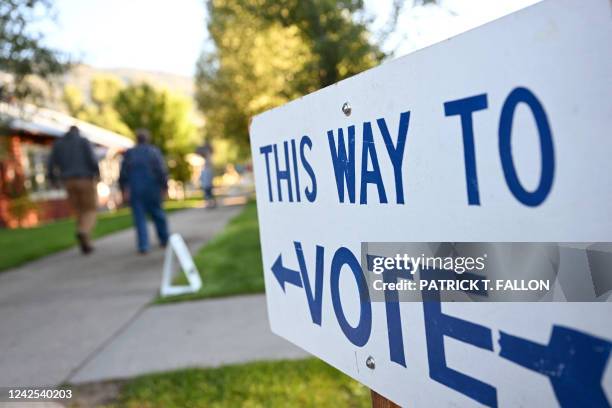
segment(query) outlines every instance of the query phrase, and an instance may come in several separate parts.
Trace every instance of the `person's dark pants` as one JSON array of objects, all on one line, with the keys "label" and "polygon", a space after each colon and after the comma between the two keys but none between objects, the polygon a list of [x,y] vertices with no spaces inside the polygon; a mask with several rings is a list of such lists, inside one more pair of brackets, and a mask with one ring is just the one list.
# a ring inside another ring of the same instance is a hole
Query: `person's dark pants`
[{"label": "person's dark pants", "polygon": [[139,252],[145,252],[149,250],[149,245],[146,214],[150,215],[154,223],[159,241],[162,246],[165,246],[168,240],[168,228],[165,213],[162,207],[162,202],[161,197],[148,197],[144,196],[135,196],[131,197],[131,205],[134,222],[137,234],[138,248]]},{"label": "person's dark pants", "polygon": [[210,187],[206,187],[202,190],[204,190],[204,196],[205,200],[212,200],[214,199],[213,192],[213,188],[212,186]]}]

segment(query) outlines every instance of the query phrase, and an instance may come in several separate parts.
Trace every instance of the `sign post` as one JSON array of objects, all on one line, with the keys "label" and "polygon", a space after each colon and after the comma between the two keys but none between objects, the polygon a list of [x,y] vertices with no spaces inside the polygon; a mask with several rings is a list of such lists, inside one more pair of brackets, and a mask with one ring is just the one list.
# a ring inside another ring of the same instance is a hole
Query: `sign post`
[{"label": "sign post", "polygon": [[[612,243],[612,137],[612,29],[610,0],[545,0],[540,3],[443,42],[382,65],[254,118],[250,128],[268,312],[272,331],[299,346],[372,389],[373,406],[409,405],[414,406],[609,406],[612,391],[612,370],[608,361],[612,346],[612,287],[606,251],[597,252],[598,243]],[[468,286],[480,275],[472,270],[509,259],[517,275],[531,259],[553,285],[538,301],[504,301],[504,293],[532,293],[513,278],[500,287]],[[449,282],[459,288],[459,302],[445,302],[440,290],[422,287],[432,269],[425,264],[443,256],[452,260]],[[376,272],[379,262],[393,261],[392,254],[365,252],[361,248],[382,248],[371,244],[406,243],[419,252],[411,253],[405,271],[396,266]],[[594,272],[568,292],[563,268],[575,261]],[[512,242],[527,245],[526,251],[540,250],[538,259],[516,254]],[[552,253],[546,243],[587,243],[577,253],[554,245]],[[499,243],[498,252],[485,253],[491,243]],[[581,303],[567,303],[572,299],[590,299]],[[404,300],[403,291],[415,291]],[[464,253],[460,266],[456,253]]]},{"label": "sign post", "polygon": [[398,408],[400,407],[396,404],[377,393],[373,390],[371,390],[372,408]]},{"label": "sign post", "polygon": [[[199,273],[187,246],[181,235],[175,233],[170,236],[166,249],[163,267],[161,287],[160,288],[160,295],[163,297],[194,293],[201,289],[202,283]],[[188,285],[173,285],[174,273],[175,269],[173,260],[175,255],[177,257],[181,271],[186,275]]]}]

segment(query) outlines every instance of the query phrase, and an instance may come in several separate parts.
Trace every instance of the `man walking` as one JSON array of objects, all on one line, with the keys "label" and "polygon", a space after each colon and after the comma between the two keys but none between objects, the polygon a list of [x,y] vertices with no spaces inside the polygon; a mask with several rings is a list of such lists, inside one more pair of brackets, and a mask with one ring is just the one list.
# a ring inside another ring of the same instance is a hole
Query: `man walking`
[{"label": "man walking", "polygon": [[48,165],[48,177],[52,184],[57,185],[60,178],[66,189],[71,206],[76,215],[77,227],[77,237],[82,253],[88,254],[94,250],[91,241],[91,233],[96,221],[97,198],[96,187],[96,180],[99,176],[98,162],[89,141],[80,135],[79,129],[75,126],[71,126],[65,135],[54,143]]},{"label": "man walking", "polygon": [[122,163],[119,182],[124,195],[124,202],[129,202],[131,207],[137,234],[138,251],[142,254],[146,254],[149,249],[149,245],[146,218],[146,214],[150,215],[154,223],[161,247],[165,247],[168,240],[168,230],[166,218],[162,205],[163,198],[167,191],[167,169],[162,155],[159,149],[149,143],[149,134],[147,130],[137,130],[137,145],[126,152]]}]

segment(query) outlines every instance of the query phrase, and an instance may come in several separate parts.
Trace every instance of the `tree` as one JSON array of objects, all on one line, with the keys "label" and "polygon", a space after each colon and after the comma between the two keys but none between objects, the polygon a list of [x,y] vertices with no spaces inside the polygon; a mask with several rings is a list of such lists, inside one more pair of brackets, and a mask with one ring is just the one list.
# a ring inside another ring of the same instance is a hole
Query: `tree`
[{"label": "tree", "polygon": [[248,157],[248,121],[252,116],[374,66],[382,59],[383,53],[369,42],[365,24],[356,22],[353,15],[363,9],[362,1],[352,0],[208,0],[209,19],[208,28],[214,47],[212,51],[204,52],[198,63],[196,79],[196,100],[206,119],[205,132],[208,137],[224,138],[237,144],[241,156]]},{"label": "tree", "polygon": [[[198,87],[197,100],[206,117],[206,136],[226,138],[236,142],[242,155],[248,155],[248,139],[247,132],[249,118],[258,113],[284,103],[302,94],[286,84],[293,81],[307,84],[309,78],[305,75],[307,62],[312,58],[310,51],[301,38],[295,27],[284,28],[278,24],[263,24],[242,13],[239,23],[224,27],[219,34],[222,39],[218,51],[203,58],[200,62],[197,80]],[[315,86],[311,81],[310,86]]]},{"label": "tree", "polygon": [[67,58],[57,51],[43,45],[41,33],[32,30],[32,23],[36,22],[40,15],[48,16],[52,5],[52,0],[1,0],[0,5],[0,71],[8,75],[0,78],[0,100],[6,101],[23,100],[27,98],[41,96],[40,88],[33,79],[37,78],[45,82],[64,72],[68,68]]},{"label": "tree", "polygon": [[70,115],[114,132],[127,136],[133,136],[132,132],[128,126],[122,121],[114,106],[115,101],[120,91],[124,86],[122,82],[114,76],[110,75],[96,75],[91,79],[88,98],[85,98],[79,89],[73,85],[68,85],[64,88],[63,99],[65,105]]},{"label": "tree", "polygon": [[369,34],[365,22],[361,22],[355,17],[364,11],[364,0],[262,0],[260,1],[240,1],[249,12],[271,22],[278,22],[284,26],[296,26],[312,48],[315,57],[307,67],[318,75],[318,88],[325,87],[370,68],[379,63],[384,55],[377,45],[373,44],[369,41]]},{"label": "tree", "polygon": [[190,116],[191,110],[191,104],[187,98],[173,94],[164,90],[158,90],[146,83],[131,85],[119,91],[115,99],[114,107],[122,121],[134,132],[140,128],[148,129],[152,138],[151,142],[159,148],[166,157],[172,178],[181,181],[187,181],[190,175],[189,166],[185,158],[186,154],[193,151],[195,134],[195,128]]}]

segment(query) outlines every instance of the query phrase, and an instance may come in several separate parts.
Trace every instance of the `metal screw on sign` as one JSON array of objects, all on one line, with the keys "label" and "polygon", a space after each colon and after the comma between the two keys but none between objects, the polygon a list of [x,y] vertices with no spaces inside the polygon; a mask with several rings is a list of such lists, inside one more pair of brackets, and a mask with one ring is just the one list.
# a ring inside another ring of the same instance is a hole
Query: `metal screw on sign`
[{"label": "metal screw on sign", "polygon": [[345,115],[346,116],[350,116],[352,109],[349,103],[347,102],[345,102],[342,107],[342,110]]},{"label": "metal screw on sign", "polygon": [[375,365],[375,361],[373,357],[371,356],[369,356],[366,360],[366,366],[370,369],[374,370],[376,366]]}]

